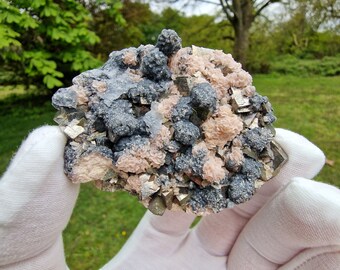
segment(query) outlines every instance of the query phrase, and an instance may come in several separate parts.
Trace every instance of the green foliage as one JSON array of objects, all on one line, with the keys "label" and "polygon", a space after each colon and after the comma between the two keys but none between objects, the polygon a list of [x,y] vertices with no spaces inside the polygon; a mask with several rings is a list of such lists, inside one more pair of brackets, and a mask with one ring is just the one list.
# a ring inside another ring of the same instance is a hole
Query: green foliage
[{"label": "green foliage", "polygon": [[18,40],[14,39],[20,36],[20,34],[16,32],[9,27],[5,25],[0,25],[0,37],[1,35],[2,39],[0,39],[0,49],[4,48],[5,47],[9,47],[10,45],[17,46],[21,46],[21,44]]},{"label": "green foliage", "polygon": [[230,25],[224,21],[220,22],[216,22],[216,18],[214,16],[206,15],[201,15],[199,16],[185,17],[183,20],[183,24],[184,26],[180,33],[183,40],[183,46],[189,46],[193,44],[199,46],[222,50],[227,53],[231,53],[233,44],[233,31]]},{"label": "green foliage", "polygon": [[249,57],[247,65],[249,72],[264,73],[276,72],[284,74],[317,75],[333,76],[339,74],[340,39],[340,35],[333,31],[328,30],[326,31],[315,30],[313,25],[309,20],[303,8],[294,11],[289,20],[275,22],[262,19],[256,21],[251,31]]},{"label": "green foliage", "polygon": [[120,16],[125,19],[118,24],[112,17],[111,12],[113,8],[112,0],[106,0],[105,3],[104,8],[98,8],[97,1],[89,2],[87,6],[91,13],[93,18],[91,25],[91,29],[100,37],[101,42],[92,46],[91,51],[101,60],[105,61],[112,50],[120,50],[127,47],[138,46],[145,42],[145,35],[143,31],[148,28],[153,18],[158,16],[157,14],[153,14],[149,8],[149,5],[137,2],[129,1],[119,1],[120,5],[115,6],[119,8]]},{"label": "green foliage", "polygon": [[331,30],[339,32],[339,16],[340,8],[338,0],[296,0],[292,1],[287,1],[286,6],[287,11],[295,16],[300,13],[305,19],[308,23],[308,26],[315,31],[326,30]]},{"label": "green foliage", "polygon": [[276,73],[288,75],[305,76],[317,75],[328,76],[336,76],[340,75],[340,55],[333,57],[325,57],[322,59],[299,59],[293,56],[289,55],[285,55],[275,59],[271,64],[271,72]]},{"label": "green foliage", "polygon": [[160,14],[151,12],[149,5],[138,1],[122,0],[123,6],[121,12],[126,22],[124,25],[117,25],[114,20],[111,20],[105,9],[99,10],[91,8],[90,9],[94,19],[92,24],[92,28],[100,38],[101,42],[95,45],[92,50],[100,59],[105,60],[111,51],[116,50],[120,50],[127,47],[137,47],[141,44],[155,44],[158,36],[162,29],[166,28],[175,30],[181,37],[183,41],[183,46],[195,45],[225,50],[226,52],[230,52],[232,47],[232,43],[230,39],[232,31],[230,27],[224,22],[216,22],[215,17],[209,15],[193,16],[189,17],[177,10],[170,8],[166,8]]},{"label": "green foliage", "polygon": [[[210,15],[188,16],[177,10],[170,8],[166,8],[160,14],[151,12],[149,5],[144,2],[138,1],[125,0],[121,11],[126,21],[125,25],[115,25],[114,20],[110,20],[104,9],[93,11],[94,20],[92,28],[103,41],[93,47],[93,51],[100,59],[105,60],[111,51],[133,46],[137,47],[141,44],[155,44],[158,35],[163,28],[173,28],[181,37],[183,41],[183,46],[195,45],[217,49],[221,49],[227,53],[232,52],[234,35],[231,25],[227,22]],[[283,55],[292,55],[300,59],[324,59],[316,62],[315,67],[296,68],[301,70],[305,74],[321,74],[329,76],[338,73],[330,60],[326,60],[328,56],[334,56],[340,53],[340,36],[331,31],[317,32],[313,27],[301,8],[293,12],[290,20],[281,20],[270,21],[258,16],[252,26],[250,34],[250,45],[246,67],[251,73],[270,73],[271,71],[289,73],[281,68],[276,68],[275,60]]]},{"label": "green foliage", "polygon": [[269,73],[272,59],[277,55],[276,48],[276,41],[273,36],[270,30],[271,22],[262,18],[258,18],[253,25],[251,29],[250,36],[250,44],[248,53],[247,66],[247,70],[252,73]]},{"label": "green foliage", "polygon": [[[297,6],[293,9],[289,20],[279,21],[275,23],[275,27],[271,29],[269,27],[264,28],[264,32],[270,32],[272,38],[275,42],[275,50],[277,55],[290,54],[302,59],[311,59],[316,58],[320,59],[326,56],[334,56],[340,53],[340,36],[337,32],[318,28],[321,23],[321,18],[317,18],[317,15],[311,16],[315,13],[319,14],[322,11],[312,11],[317,8],[309,5],[315,5],[317,1],[313,1],[299,0]],[[320,21],[319,24],[315,21]]]},{"label": "green foliage", "polygon": [[36,77],[43,76],[43,83],[50,89],[62,85],[62,82],[56,78],[62,78],[64,74],[56,70],[57,66],[56,62],[51,59],[51,53],[43,51],[25,51],[22,53],[22,57],[25,63],[26,63],[25,72],[27,74],[31,77]]},{"label": "green foliage", "polygon": [[64,63],[68,63],[68,62],[72,63],[71,65],[71,69],[75,71],[79,71],[79,72],[93,68],[99,66],[102,62],[99,60],[93,57],[91,53],[82,49],[76,48],[72,49],[74,50],[63,51],[60,53],[60,57]]},{"label": "green foliage", "polygon": [[[99,42],[99,38],[94,31],[89,30],[89,24],[92,19],[90,12],[78,1],[74,0],[63,0],[59,1],[47,0],[36,0],[30,1],[16,0],[10,1],[4,0],[0,0],[0,63],[3,67],[2,72],[14,72],[16,76],[1,82],[3,84],[16,84],[21,83],[28,85],[33,83],[41,86],[43,85],[49,89],[61,86],[65,82],[69,81],[72,77],[76,73],[98,66],[101,62],[94,57],[87,48]],[[114,8],[110,11],[112,16],[116,16],[118,22],[121,23],[121,16],[118,16],[121,5],[119,1],[115,1]]]},{"label": "green foliage", "polygon": [[308,45],[306,49],[303,53],[304,58],[311,58],[309,59],[317,58],[319,59],[328,56],[333,56],[340,55],[340,35],[332,31],[325,31],[321,32],[316,32],[312,35],[309,38],[309,40]]}]

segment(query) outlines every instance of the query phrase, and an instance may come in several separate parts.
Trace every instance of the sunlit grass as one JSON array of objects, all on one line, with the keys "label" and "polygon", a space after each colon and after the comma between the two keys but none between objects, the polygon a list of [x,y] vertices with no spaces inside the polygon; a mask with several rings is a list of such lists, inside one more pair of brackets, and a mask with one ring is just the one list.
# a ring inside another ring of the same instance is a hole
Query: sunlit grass
[{"label": "sunlit grass", "polygon": [[327,159],[335,161],[335,166],[325,166],[316,179],[340,186],[339,168],[340,158],[340,134],[339,130],[340,124],[340,77],[304,77],[257,75],[254,79],[254,84],[260,93],[268,96],[272,104],[275,109],[275,113],[278,119],[274,126],[288,129],[296,132],[306,137],[325,152]]},{"label": "sunlit grass", "polygon": [[1,91],[0,89],[0,99],[4,99],[12,95],[21,95],[25,93],[25,90],[23,88],[19,89],[21,88],[16,88],[14,89],[8,89]]},{"label": "sunlit grass", "polygon": [[24,85],[18,85],[14,86],[10,85],[6,86],[1,86],[0,84],[0,100],[3,100],[7,98],[15,96],[20,96],[28,94],[26,93],[30,93],[35,92],[33,91],[37,89],[33,86],[31,86],[28,90],[27,88],[26,90]]}]

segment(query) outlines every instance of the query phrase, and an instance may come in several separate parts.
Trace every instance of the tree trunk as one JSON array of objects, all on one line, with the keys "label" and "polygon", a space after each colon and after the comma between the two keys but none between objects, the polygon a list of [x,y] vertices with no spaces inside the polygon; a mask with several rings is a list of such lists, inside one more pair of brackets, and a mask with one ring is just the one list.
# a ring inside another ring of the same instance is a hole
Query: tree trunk
[{"label": "tree trunk", "polygon": [[245,28],[239,25],[239,26],[234,27],[235,34],[235,38],[233,50],[233,56],[236,60],[242,64],[243,68],[247,67],[246,66],[247,60],[247,54],[249,47],[249,29],[245,29]]},{"label": "tree trunk", "polygon": [[231,22],[234,29],[235,37],[235,41],[233,50],[234,58],[242,64],[243,68],[246,68],[247,60],[247,54],[249,47],[249,31],[252,24],[255,18],[253,10],[254,8],[252,0],[233,0],[232,3],[234,14],[233,20]]}]

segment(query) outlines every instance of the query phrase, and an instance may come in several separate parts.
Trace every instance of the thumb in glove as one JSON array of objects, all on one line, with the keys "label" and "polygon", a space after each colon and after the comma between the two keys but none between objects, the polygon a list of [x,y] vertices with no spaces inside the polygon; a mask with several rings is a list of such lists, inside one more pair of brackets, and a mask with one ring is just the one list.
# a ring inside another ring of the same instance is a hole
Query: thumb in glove
[{"label": "thumb in glove", "polygon": [[58,127],[45,126],[33,131],[23,143],[0,181],[0,269],[66,269],[61,233],[68,223],[79,192],[79,186],[70,183],[63,171],[63,155],[66,139]]}]

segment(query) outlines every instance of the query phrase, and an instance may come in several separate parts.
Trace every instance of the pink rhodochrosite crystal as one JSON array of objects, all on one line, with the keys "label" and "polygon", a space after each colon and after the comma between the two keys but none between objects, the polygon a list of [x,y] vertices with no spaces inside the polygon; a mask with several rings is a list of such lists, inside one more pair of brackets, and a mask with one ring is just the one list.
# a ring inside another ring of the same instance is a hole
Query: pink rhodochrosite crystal
[{"label": "pink rhodochrosite crystal", "polygon": [[181,38],[172,30],[163,30],[155,46],[149,45],[112,52],[107,62],[100,68],[84,72],[73,79],[73,85],[67,88],[61,88],[53,96],[52,103],[59,111],[55,119],[69,139],[65,148],[65,172],[72,182],[79,183],[94,181],[97,187],[105,191],[125,190],[138,197],[140,201],[154,213],[160,215],[167,209],[180,209],[200,215],[215,212],[249,200],[258,188],[272,177],[280,168],[286,159],[284,152],[273,140],[275,133],[272,124],[275,120],[271,106],[267,98],[258,94],[252,84],[252,77],[231,56],[220,51],[193,46],[181,49]]}]

